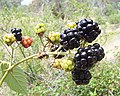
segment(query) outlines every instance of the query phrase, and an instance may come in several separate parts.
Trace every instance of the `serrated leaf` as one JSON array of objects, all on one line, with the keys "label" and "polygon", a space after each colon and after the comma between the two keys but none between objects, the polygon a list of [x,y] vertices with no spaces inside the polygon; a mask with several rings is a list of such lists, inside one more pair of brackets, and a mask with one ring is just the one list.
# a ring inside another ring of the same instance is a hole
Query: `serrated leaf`
[{"label": "serrated leaf", "polygon": [[23,71],[20,67],[16,67],[11,71],[10,72],[6,78],[5,81],[10,88],[11,89],[18,93],[27,94],[27,81],[25,77],[25,75]]}]

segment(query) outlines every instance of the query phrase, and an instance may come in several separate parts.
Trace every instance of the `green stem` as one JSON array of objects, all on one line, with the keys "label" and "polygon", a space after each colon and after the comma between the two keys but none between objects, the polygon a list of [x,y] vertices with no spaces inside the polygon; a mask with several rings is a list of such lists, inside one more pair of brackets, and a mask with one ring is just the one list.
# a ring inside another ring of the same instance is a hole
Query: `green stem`
[{"label": "green stem", "polygon": [[44,46],[43,51],[45,51],[45,49],[47,46],[49,42],[47,42]]},{"label": "green stem", "polygon": [[39,55],[40,54],[35,54],[30,56],[29,56],[23,59],[17,63],[8,68],[7,70],[11,70],[15,67],[22,63],[23,62],[33,58]]},{"label": "green stem", "polygon": [[12,52],[11,53],[11,60],[9,66],[11,66],[13,62],[14,54],[14,49],[11,45]]},{"label": "green stem", "polygon": [[58,52],[62,47],[60,44],[59,48],[54,52]]},{"label": "green stem", "polygon": [[0,87],[9,73],[9,71],[8,69],[2,77],[0,81]]},{"label": "green stem", "polygon": [[25,55],[21,47],[20,47],[18,42],[16,40],[16,44],[17,43],[20,50],[24,57],[25,59]]},{"label": "green stem", "polygon": [[[0,86],[1,86],[3,82],[11,70],[23,62],[33,58],[37,56],[39,56],[39,54],[36,54],[32,55],[23,59],[17,63],[12,65],[8,68],[0,81]],[[66,55],[66,52],[47,52],[44,54],[51,55],[58,54],[62,55]]]},{"label": "green stem", "polygon": [[[37,56],[39,56],[39,54],[36,54],[32,55],[23,59],[17,63],[8,68],[7,70],[11,70],[15,67],[22,63],[23,62],[33,58]],[[66,52],[47,52],[44,54],[51,55],[58,54],[62,55],[66,55]]]},{"label": "green stem", "polygon": [[62,55],[66,55],[68,53],[64,52],[46,52],[47,55],[56,55],[57,54]]},{"label": "green stem", "polygon": [[41,45],[42,43],[43,49],[45,46],[40,35],[39,34]]}]

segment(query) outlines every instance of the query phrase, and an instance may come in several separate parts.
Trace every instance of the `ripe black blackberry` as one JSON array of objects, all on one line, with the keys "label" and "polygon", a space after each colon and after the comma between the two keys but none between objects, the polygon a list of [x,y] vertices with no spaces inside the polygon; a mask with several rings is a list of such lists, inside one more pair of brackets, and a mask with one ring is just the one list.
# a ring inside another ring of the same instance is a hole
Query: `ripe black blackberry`
[{"label": "ripe black blackberry", "polygon": [[[53,52],[57,50],[60,46],[61,45],[57,44],[51,48],[51,52]],[[54,58],[59,59],[65,56],[63,55],[56,54],[55,56],[54,54]],[[59,49],[58,52],[66,52],[66,51],[63,47]]]},{"label": "ripe black blackberry", "polygon": [[78,48],[80,45],[80,43],[81,35],[77,33],[79,32],[75,29],[67,29],[62,33],[60,35],[60,43],[63,47],[63,48],[67,50],[70,49]]},{"label": "ripe black blackberry", "polygon": [[74,82],[78,85],[85,85],[89,83],[91,78],[92,78],[92,77],[91,73],[87,70],[79,70],[75,68],[72,72],[72,78]]},{"label": "ripe black blackberry", "polygon": [[90,43],[96,39],[101,32],[101,29],[99,29],[98,23],[92,21],[94,20],[89,19],[82,19],[81,21],[76,23],[77,25],[76,29],[80,32],[77,32],[82,35],[82,36],[85,40],[86,42]]},{"label": "ripe black blackberry", "polygon": [[[92,47],[94,50],[97,57],[97,61],[101,61],[104,57],[105,56],[104,49],[97,43],[93,44],[93,47]],[[95,47],[95,48],[94,49],[94,47]]]},{"label": "ripe black blackberry", "polygon": [[104,57],[105,56],[104,49],[101,47],[100,46],[98,43],[95,43],[95,44],[87,46],[88,47],[83,48],[79,48],[77,52],[74,57],[74,61],[76,65],[76,68],[82,70],[87,70],[91,68],[95,65],[96,62],[97,64],[97,61],[101,61]]},{"label": "ripe black blackberry", "polygon": [[22,39],[22,33],[21,32],[22,30],[18,28],[19,29],[15,28],[13,28],[11,29],[12,35],[13,33],[17,41],[21,41]]}]

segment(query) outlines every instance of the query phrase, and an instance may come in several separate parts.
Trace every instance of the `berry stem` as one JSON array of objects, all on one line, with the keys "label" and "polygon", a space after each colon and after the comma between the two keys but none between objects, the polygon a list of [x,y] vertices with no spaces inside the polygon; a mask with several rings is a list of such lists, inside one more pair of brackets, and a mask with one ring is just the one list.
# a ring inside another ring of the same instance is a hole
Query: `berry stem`
[{"label": "berry stem", "polygon": [[14,54],[14,49],[11,45],[12,52],[11,50],[11,57],[9,66],[11,66],[13,62]]},{"label": "berry stem", "polygon": [[85,47],[86,41],[85,40],[81,40],[81,42],[80,47],[83,48]]},{"label": "berry stem", "polygon": [[83,49],[85,46],[86,42],[87,41],[83,40]]},{"label": "berry stem", "polygon": [[44,52],[46,47],[49,43],[48,41],[44,46],[43,50]]},{"label": "berry stem", "polygon": [[40,39],[40,41],[43,47],[44,50],[45,46],[42,39],[40,35],[38,35]]},{"label": "berry stem", "polygon": [[56,55],[57,54],[62,55],[66,55],[68,53],[64,52],[46,52],[47,55]]},{"label": "berry stem", "polygon": [[16,44],[17,43],[20,50],[24,58],[25,58],[25,55],[21,47],[20,47],[18,42],[16,40]]},{"label": "berry stem", "polygon": [[62,47],[60,44],[59,48],[54,52],[58,52]]}]

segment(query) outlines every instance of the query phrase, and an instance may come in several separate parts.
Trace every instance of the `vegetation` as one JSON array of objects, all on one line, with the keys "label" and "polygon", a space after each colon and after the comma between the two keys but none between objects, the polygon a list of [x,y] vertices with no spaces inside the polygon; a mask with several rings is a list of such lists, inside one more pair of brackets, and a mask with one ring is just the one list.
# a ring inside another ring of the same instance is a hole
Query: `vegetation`
[{"label": "vegetation", "polygon": [[[28,56],[30,56],[37,53],[42,51],[42,45],[39,38],[38,33],[36,34],[34,29],[37,24],[41,23],[45,24],[46,31],[47,32],[43,34],[46,36],[51,32],[56,32],[60,33],[64,31],[66,25],[70,22],[75,22],[81,19],[86,18],[90,18],[98,22],[101,28],[102,32],[93,43],[96,42],[101,44],[104,48],[106,56],[102,61],[98,62],[96,66],[92,69],[90,71],[92,75],[92,79],[88,85],[76,85],[73,81],[70,73],[62,70],[56,69],[51,66],[54,59],[50,58],[37,59],[35,58],[24,62],[15,67],[14,72],[11,71],[7,78],[5,80],[0,89],[0,95],[10,95],[23,96],[23,91],[29,96],[86,96],[120,96],[120,69],[119,58],[120,54],[119,50],[119,46],[110,50],[107,46],[111,44],[110,48],[114,45],[112,42],[113,38],[120,35],[120,31],[115,29],[119,28],[120,22],[120,18],[119,4],[118,7],[113,6],[118,3],[112,2],[107,2],[107,0],[103,0],[104,7],[100,5],[102,0],[92,3],[93,0],[86,0],[84,3],[84,0],[55,0],[58,2],[54,2],[54,0],[48,0],[48,2],[43,0],[34,0],[33,3],[28,6],[23,6],[19,4],[20,0],[16,0],[15,4],[10,3],[15,1],[13,0],[1,0],[0,3],[0,33],[0,62],[5,61],[10,61],[12,57],[8,54],[11,52],[11,48],[3,43],[3,36],[7,33],[11,33],[11,28],[21,28],[23,36],[28,36],[33,38],[32,46],[26,49],[21,45],[17,46],[17,42],[14,47],[19,47],[16,49],[14,49],[14,53],[12,58],[14,63],[17,64],[26,58],[33,58]],[[2,77],[2,73],[3,75],[5,69],[9,67],[5,65],[9,62],[3,62],[4,64],[0,63],[0,80]],[[115,56],[113,60],[107,59],[110,53]],[[25,86],[19,86],[23,84],[23,83],[27,85],[27,89]],[[17,78],[13,78],[10,80],[11,75]],[[18,92],[18,88],[19,89],[24,89],[24,90]],[[44,44],[47,41],[43,39]],[[17,73],[21,74],[17,77],[17,74]],[[6,87],[9,86],[10,88]]]}]

